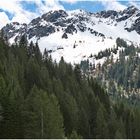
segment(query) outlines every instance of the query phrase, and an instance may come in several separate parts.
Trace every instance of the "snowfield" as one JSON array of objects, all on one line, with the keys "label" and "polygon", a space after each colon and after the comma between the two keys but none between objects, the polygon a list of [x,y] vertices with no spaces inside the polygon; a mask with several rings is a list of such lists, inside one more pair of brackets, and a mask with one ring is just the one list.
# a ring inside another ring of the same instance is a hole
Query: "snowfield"
[{"label": "snowfield", "polygon": [[[113,18],[112,17],[104,18],[95,14],[91,14],[85,11],[81,10],[76,10],[72,11],[67,11],[68,16],[59,18],[58,21],[72,19],[76,21],[76,23],[74,23],[74,27],[75,27],[77,31],[72,33],[67,33],[67,39],[62,37],[65,32],[65,30],[70,23],[67,23],[67,27],[55,26],[55,23],[51,22],[47,22],[47,20],[42,19],[36,24],[35,25],[31,23],[29,24],[27,29],[33,29],[38,27],[39,26],[43,27],[47,26],[51,26],[55,27],[55,32],[51,33],[47,36],[40,37],[34,36],[30,39],[29,38],[29,42],[32,41],[35,43],[38,42],[41,52],[43,53],[45,48],[49,51],[52,56],[53,60],[56,60],[58,63],[62,56],[63,56],[65,61],[72,64],[81,62],[81,60],[85,60],[89,59],[90,55],[98,54],[98,52],[103,51],[106,49],[110,48],[114,48],[116,45],[116,39],[119,37],[124,39],[129,44],[133,43],[136,47],[140,45],[140,36],[135,30],[130,32],[129,32],[124,28],[130,28],[139,17],[136,16],[140,11],[136,11],[131,17],[125,20],[118,22]],[[14,43],[15,37],[20,35],[16,33],[15,32],[14,36],[9,39],[10,44]],[[97,62],[94,63],[100,63],[102,64],[105,60],[107,58],[103,58],[95,61]],[[78,28],[78,27],[79,23],[86,30],[82,31]],[[20,25],[15,25],[14,29],[18,30],[19,28],[23,26],[19,24]],[[96,35],[93,33],[91,33],[91,30],[101,34],[104,36]],[[117,54],[113,54],[115,59],[117,59],[119,54],[119,51]],[[84,19],[81,21],[77,21],[79,20],[79,16],[80,16]],[[49,13],[53,15],[53,11]]]},{"label": "snowfield", "polygon": [[51,36],[41,38],[38,42],[42,53],[46,47],[48,51],[49,50],[53,50],[51,54],[53,59],[59,62],[62,56],[63,56],[66,62],[74,64],[75,63],[80,63],[81,60],[86,60],[92,53],[92,55],[96,54],[102,50],[104,50],[107,48],[113,48],[111,47],[115,46],[115,42],[116,40],[108,38],[104,39],[105,38],[92,35],[87,31],[88,32],[80,32],[76,33],[73,35],[68,34],[68,39],[62,39],[63,32],[59,32],[49,35]]}]

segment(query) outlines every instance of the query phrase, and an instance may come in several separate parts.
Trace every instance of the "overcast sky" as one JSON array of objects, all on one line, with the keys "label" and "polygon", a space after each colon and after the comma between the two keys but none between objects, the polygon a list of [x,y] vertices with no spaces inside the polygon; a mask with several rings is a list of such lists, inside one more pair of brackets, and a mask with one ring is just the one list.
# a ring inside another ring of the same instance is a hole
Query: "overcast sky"
[{"label": "overcast sky", "polygon": [[132,0],[127,1],[109,0],[92,0],[88,1],[76,0],[0,0],[0,28],[7,24],[7,23],[16,21],[22,23],[28,23],[33,19],[51,10],[56,10],[60,9],[67,10],[84,9],[84,10],[92,12],[96,12],[102,10],[106,10],[110,9],[117,10],[122,10],[128,6],[133,4],[139,8],[140,6],[140,2],[138,1],[130,1]]}]

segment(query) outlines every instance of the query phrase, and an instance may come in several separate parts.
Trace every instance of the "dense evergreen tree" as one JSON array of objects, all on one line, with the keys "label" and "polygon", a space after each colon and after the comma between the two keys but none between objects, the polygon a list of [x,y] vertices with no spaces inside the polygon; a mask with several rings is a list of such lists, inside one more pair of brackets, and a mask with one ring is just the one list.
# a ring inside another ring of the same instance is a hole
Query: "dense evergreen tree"
[{"label": "dense evergreen tree", "polygon": [[96,134],[96,138],[100,139],[105,138],[109,138],[109,131],[107,121],[105,119],[105,113],[104,115],[105,111],[105,107],[104,109],[103,105],[100,105],[98,111],[97,110],[96,123],[96,129],[95,130]]},{"label": "dense evergreen tree", "polygon": [[[29,43],[27,41],[26,36],[23,36],[19,42],[11,47],[0,37],[0,138],[140,138],[139,134],[140,130],[139,124],[140,120],[140,112],[139,108],[128,104],[124,102],[119,103],[116,99],[115,101],[110,99],[108,93],[97,83],[98,79],[89,78],[85,77],[83,71],[79,68],[84,67],[84,69],[89,66],[89,62],[83,62],[82,66],[77,64],[74,68],[71,64],[66,63],[62,57],[60,63],[55,63],[47,51],[42,55],[37,44]],[[138,77],[140,68],[135,66],[135,62],[139,63],[140,62],[138,58],[130,59],[125,62],[122,56],[122,60],[112,67],[109,71],[110,76],[114,75],[113,79],[117,79],[118,83],[123,84],[127,87],[129,85],[138,87],[140,81]],[[133,76],[133,80],[129,83],[121,81],[124,77],[127,81],[133,70],[137,71]],[[117,72],[125,75],[125,77],[116,75],[114,71],[117,68]],[[108,49],[104,55],[108,55]],[[134,82],[136,78],[137,83]],[[127,54],[129,54],[129,48]],[[124,65],[125,69],[123,70]]]}]

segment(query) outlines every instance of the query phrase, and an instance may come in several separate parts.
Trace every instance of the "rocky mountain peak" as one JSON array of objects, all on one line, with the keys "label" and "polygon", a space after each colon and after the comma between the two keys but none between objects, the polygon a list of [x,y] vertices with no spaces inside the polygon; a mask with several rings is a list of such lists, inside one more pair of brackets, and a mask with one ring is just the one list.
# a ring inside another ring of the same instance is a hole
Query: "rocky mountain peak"
[{"label": "rocky mountain peak", "polygon": [[67,11],[61,10],[57,10],[55,11],[51,11],[47,13],[42,15],[41,18],[48,22],[55,22],[60,18],[64,18],[68,16],[69,15],[65,12]]},{"label": "rocky mountain peak", "polygon": [[97,13],[97,16],[104,18],[112,17],[115,18],[113,17],[118,16],[118,12],[113,10],[109,10],[107,11],[102,11]]},{"label": "rocky mountain peak", "polygon": [[78,10],[71,11],[57,10],[46,13],[39,17],[32,20],[28,25],[26,24],[21,24],[17,22],[12,23],[8,24],[4,27],[3,26],[3,30],[8,39],[17,40],[25,33],[30,41],[34,37],[39,40],[40,38],[48,36],[54,33],[62,32],[62,39],[68,39],[69,35],[73,35],[78,33],[79,32],[86,32],[91,34],[92,35],[105,37],[106,32],[105,32],[101,30],[102,26],[104,26],[108,28],[110,26],[114,26],[114,28],[119,28],[120,31],[120,27],[129,32],[136,31],[139,35],[140,33],[140,15],[139,8],[138,10],[135,6],[131,6],[121,11],[117,11],[113,10],[103,11],[97,13],[93,13],[78,9]]},{"label": "rocky mountain peak", "polygon": [[[8,24],[3,28],[4,34],[8,39],[10,44],[12,44],[16,41],[17,43],[23,35],[26,35],[29,42],[33,41],[35,43],[37,40],[40,47],[42,53],[46,47],[46,49],[51,54],[53,59],[59,60],[63,56],[67,62],[78,63],[82,60],[89,58],[93,59],[93,55],[98,53],[98,52],[112,47],[116,45],[116,38],[120,37],[128,41],[133,42],[140,43],[139,39],[140,35],[140,13],[138,9],[133,6],[131,6],[122,11],[117,11],[113,10],[103,11],[96,13],[88,12],[80,9],[72,11],[57,10],[46,13],[41,16],[34,19],[28,24],[22,24],[15,22]],[[104,57],[101,61],[103,61]],[[116,56],[117,59],[117,53]]]},{"label": "rocky mountain peak", "polygon": [[140,10],[133,5],[132,5],[130,6],[125,9],[124,9],[122,13],[125,14],[131,14],[131,15]]}]

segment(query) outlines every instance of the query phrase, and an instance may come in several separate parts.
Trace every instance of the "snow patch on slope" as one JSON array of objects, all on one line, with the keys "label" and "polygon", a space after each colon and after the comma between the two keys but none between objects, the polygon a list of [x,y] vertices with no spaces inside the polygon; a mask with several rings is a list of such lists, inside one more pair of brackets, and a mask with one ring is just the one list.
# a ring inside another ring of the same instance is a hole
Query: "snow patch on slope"
[{"label": "snow patch on slope", "polygon": [[38,41],[41,51],[43,54],[45,47],[48,51],[51,50],[51,52],[52,58],[58,62],[59,62],[62,56],[63,56],[66,62],[74,64],[75,63],[79,63],[82,61],[80,60],[86,59],[92,54],[97,54],[99,51],[104,50],[107,48],[111,48],[116,45],[115,44],[116,41],[112,39],[108,38],[105,38],[97,36],[92,35],[87,31],[83,32],[79,32],[72,34],[74,35],[68,34],[68,39],[62,39],[63,31],[59,31],[50,35],[47,37],[43,37],[39,40]]},{"label": "snow patch on slope", "polygon": [[116,26],[112,26],[102,23],[94,25],[94,26],[93,28],[98,31],[102,33],[106,36],[111,37],[115,39],[118,37],[122,38],[126,40],[129,40],[135,42],[140,43],[140,35],[137,34],[136,31],[129,32],[126,30],[124,30],[124,26],[125,22],[123,21],[118,23],[117,24]]}]

